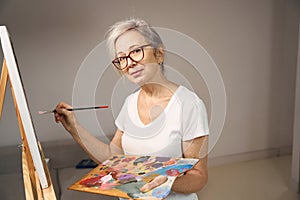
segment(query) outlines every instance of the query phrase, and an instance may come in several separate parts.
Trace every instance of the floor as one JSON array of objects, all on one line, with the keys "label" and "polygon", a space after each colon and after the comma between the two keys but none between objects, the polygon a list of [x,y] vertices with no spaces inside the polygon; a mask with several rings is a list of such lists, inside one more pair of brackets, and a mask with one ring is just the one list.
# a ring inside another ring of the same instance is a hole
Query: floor
[{"label": "floor", "polygon": [[207,185],[199,194],[199,199],[202,200],[275,200],[300,200],[300,196],[288,188],[290,182],[291,160],[291,156],[283,156],[272,158],[259,160],[255,160],[244,162],[209,168],[209,181]]},{"label": "floor", "polygon": [[[199,192],[199,200],[300,200],[300,196],[293,191],[289,190],[291,166],[291,156],[276,157],[265,159],[247,161],[215,167],[209,167],[209,181],[207,185],[203,190]],[[74,194],[71,195],[72,191],[67,191],[71,194],[65,193],[64,200],[69,200],[74,199]],[[70,179],[70,177],[65,176],[64,179]],[[83,198],[85,197],[79,199],[93,199],[91,198]],[[69,173],[73,174],[73,173],[68,170]],[[70,186],[70,183],[66,184]]]},{"label": "floor", "polygon": [[[277,157],[259,160],[255,160],[209,168],[209,181],[207,185],[203,190],[199,192],[199,200],[300,200],[300,196],[287,188],[290,182],[291,160],[291,156],[285,156],[281,157]],[[15,175],[0,176],[0,199],[7,200],[24,199],[22,191],[22,198],[16,194],[16,188],[20,188],[23,189],[22,178],[20,174]],[[92,199],[91,196],[84,198],[80,198],[80,195],[75,195],[79,199]],[[67,200],[74,200],[74,195],[63,199]],[[103,199],[103,197],[99,196],[95,199]],[[67,176],[63,179],[69,179]],[[69,182],[66,187],[71,184]]]}]

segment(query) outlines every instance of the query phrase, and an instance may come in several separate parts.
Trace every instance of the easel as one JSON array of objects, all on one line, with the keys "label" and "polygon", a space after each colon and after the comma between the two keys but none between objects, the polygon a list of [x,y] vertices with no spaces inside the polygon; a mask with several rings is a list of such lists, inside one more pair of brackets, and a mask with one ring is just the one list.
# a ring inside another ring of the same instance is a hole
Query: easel
[{"label": "easel", "polygon": [[[32,134],[30,135],[25,131],[33,125],[30,126],[23,124],[24,120],[24,111],[20,112],[20,111],[24,106],[20,108],[20,95],[16,96],[16,92],[20,92],[20,88],[17,88],[16,81],[11,79],[16,77],[17,72],[12,75],[9,71],[13,68],[17,68],[12,48],[9,39],[6,27],[0,25],[1,41],[2,43],[6,42],[6,49],[4,49],[4,44],[1,44],[4,52],[4,56],[1,75],[0,80],[0,119],[1,119],[6,87],[8,81],[10,81],[10,86],[12,93],[13,98],[21,136],[22,140],[22,166],[25,195],[27,200],[56,200],[55,192],[53,186],[48,168],[45,159],[41,145],[36,139],[35,137],[32,139]],[[38,151],[37,161],[36,156],[33,154],[32,150]],[[29,111],[26,104],[26,111],[29,117]],[[26,102],[25,94],[22,103]],[[9,68],[7,64],[8,58],[10,63]],[[18,77],[18,81],[20,81],[20,77]],[[40,171],[37,171],[37,166]],[[22,92],[24,93],[22,86]],[[41,171],[40,168],[44,168]],[[34,139],[36,141],[31,141]],[[31,138],[28,138],[29,135]],[[36,162],[38,161],[42,163]]]}]

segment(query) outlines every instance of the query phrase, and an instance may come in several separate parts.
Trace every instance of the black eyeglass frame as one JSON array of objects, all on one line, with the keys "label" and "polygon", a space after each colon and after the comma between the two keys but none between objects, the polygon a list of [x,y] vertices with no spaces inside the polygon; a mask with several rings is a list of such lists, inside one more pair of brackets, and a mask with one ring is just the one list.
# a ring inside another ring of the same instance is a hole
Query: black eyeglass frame
[{"label": "black eyeglass frame", "polygon": [[[115,58],[112,62],[112,63],[118,70],[122,70],[128,67],[128,59],[129,57],[132,61],[137,62],[139,62],[144,59],[144,47],[151,46],[153,45],[149,44],[146,44],[141,46],[140,46],[130,51],[127,56],[122,56]],[[130,55],[135,51],[138,49],[141,49],[142,53],[142,58],[138,60],[133,59]],[[126,65],[125,67],[121,68],[117,63],[120,58],[126,59]]]}]

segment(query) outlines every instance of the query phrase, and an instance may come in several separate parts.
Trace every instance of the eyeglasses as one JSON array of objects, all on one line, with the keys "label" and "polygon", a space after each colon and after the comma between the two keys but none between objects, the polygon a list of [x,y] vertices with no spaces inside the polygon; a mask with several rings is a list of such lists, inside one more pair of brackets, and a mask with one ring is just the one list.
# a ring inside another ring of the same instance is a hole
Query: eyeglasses
[{"label": "eyeglasses", "polygon": [[128,58],[135,62],[140,62],[144,57],[144,48],[148,46],[151,46],[151,44],[147,44],[145,45],[144,45],[134,49],[135,50],[130,51],[128,55],[127,56],[123,56],[115,58],[112,62],[115,67],[120,70],[121,70],[125,69],[128,65]]}]

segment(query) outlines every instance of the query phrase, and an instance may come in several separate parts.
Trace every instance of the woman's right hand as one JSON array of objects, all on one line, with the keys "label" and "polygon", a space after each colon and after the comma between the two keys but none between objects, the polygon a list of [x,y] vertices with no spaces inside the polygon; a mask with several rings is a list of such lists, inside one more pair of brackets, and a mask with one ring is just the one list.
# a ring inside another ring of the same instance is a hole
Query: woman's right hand
[{"label": "woman's right hand", "polygon": [[54,111],[54,116],[56,123],[58,123],[60,122],[68,132],[72,134],[74,130],[75,131],[76,130],[77,120],[73,112],[71,111],[66,110],[73,107],[63,102],[59,102],[55,109],[56,111],[55,113]]}]

